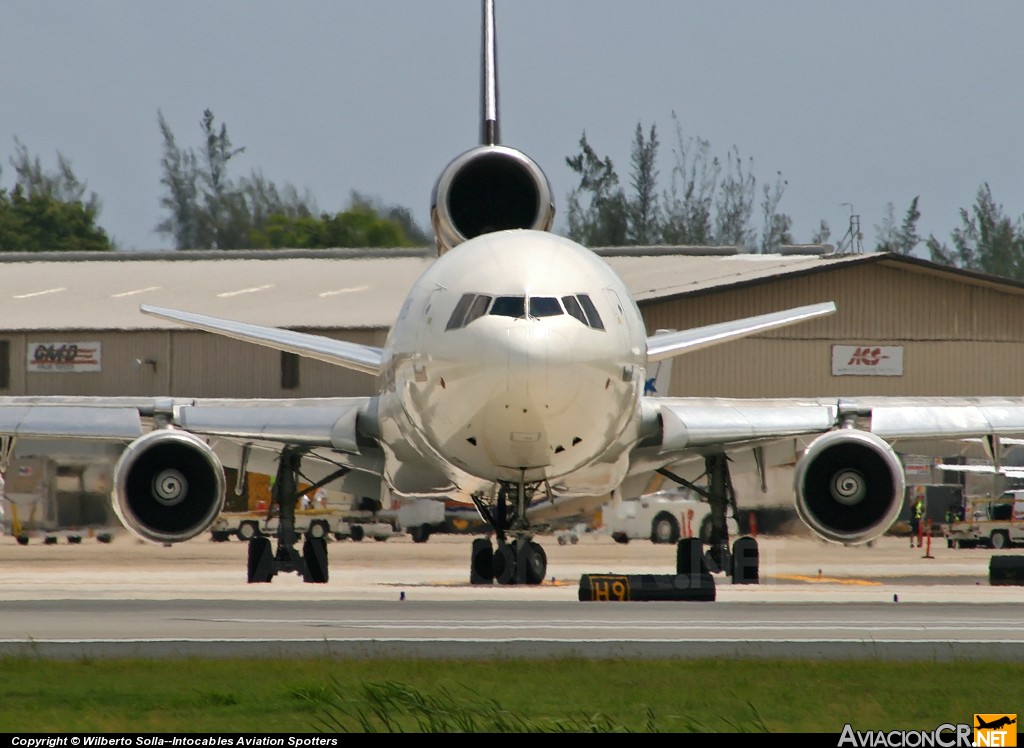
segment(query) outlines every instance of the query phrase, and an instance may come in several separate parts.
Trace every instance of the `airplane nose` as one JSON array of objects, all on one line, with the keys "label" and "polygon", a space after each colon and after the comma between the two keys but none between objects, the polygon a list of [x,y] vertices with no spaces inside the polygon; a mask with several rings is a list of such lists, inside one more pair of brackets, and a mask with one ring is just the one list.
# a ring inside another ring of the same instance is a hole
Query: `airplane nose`
[{"label": "airplane nose", "polygon": [[510,407],[533,410],[539,408],[548,413],[561,412],[573,401],[575,389],[572,385],[572,373],[574,362],[572,346],[564,335],[544,325],[516,325],[508,331],[506,353],[508,358],[507,375],[507,387]]}]

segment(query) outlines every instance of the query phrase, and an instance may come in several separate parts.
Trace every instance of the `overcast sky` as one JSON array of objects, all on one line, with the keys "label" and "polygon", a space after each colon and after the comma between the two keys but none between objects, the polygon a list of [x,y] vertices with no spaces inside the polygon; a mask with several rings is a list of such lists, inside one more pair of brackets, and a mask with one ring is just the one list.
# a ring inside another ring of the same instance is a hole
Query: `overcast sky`
[{"label": "overcast sky", "polygon": [[[919,232],[945,241],[985,181],[1012,218],[1024,214],[1024,148],[1021,143],[1024,3],[1014,0],[735,1],[637,0],[498,0],[497,9],[502,143],[524,150],[546,170],[555,191],[558,229],[564,229],[566,196],[575,184],[564,158],[576,152],[581,134],[627,178],[630,145],[637,122],[660,129],[662,186],[668,186],[677,112],[684,136],[706,138],[719,156],[736,146],[762,184],[780,172],[789,183],[779,210],[794,218],[794,239],[806,243],[823,219],[839,242],[853,212],[860,214],[868,251],[889,202],[900,220],[913,197],[920,194]],[[0,183],[10,187],[15,135],[52,170],[59,150],[102,201],[100,221],[122,249],[170,249],[172,240],[153,231],[161,218],[159,110],[182,146],[198,146],[202,111],[210,107],[245,153],[234,161],[236,176],[259,168],[269,180],[310,191],[322,211],[344,210],[353,190],[409,209],[426,228],[431,187],[444,164],[479,140],[479,0],[289,0],[38,0],[0,0]]]}]

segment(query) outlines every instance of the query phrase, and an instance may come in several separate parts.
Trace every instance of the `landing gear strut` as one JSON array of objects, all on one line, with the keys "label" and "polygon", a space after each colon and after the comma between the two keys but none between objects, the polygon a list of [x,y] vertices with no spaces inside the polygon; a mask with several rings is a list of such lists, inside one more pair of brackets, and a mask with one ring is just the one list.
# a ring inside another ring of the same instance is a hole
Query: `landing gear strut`
[{"label": "landing gear strut", "polygon": [[[295,572],[301,574],[304,582],[325,584],[329,579],[326,533],[317,538],[310,532],[305,533],[301,555],[295,546],[300,538],[295,528],[295,506],[299,496],[297,486],[303,452],[302,448],[286,447],[281,454],[274,486],[272,490],[272,508],[276,508],[279,518],[276,553],[272,548],[271,540],[259,534],[249,540],[247,570],[248,583],[269,583],[278,572]],[[312,491],[347,473],[348,468],[343,468],[313,485]]]},{"label": "landing gear strut", "polygon": [[757,540],[752,537],[739,537],[730,551],[728,527],[726,521],[727,513],[730,508],[734,517],[738,516],[735,491],[731,481],[727,456],[723,454],[713,454],[705,457],[706,487],[697,485],[665,469],[658,469],[659,473],[684,486],[688,487],[707,499],[710,507],[708,535],[706,539],[708,547],[707,556],[717,569],[732,577],[734,583],[752,583],[758,580],[758,561]]},{"label": "landing gear strut", "polygon": [[526,508],[537,486],[522,482],[514,483],[503,482],[500,486],[496,500],[491,504],[482,496],[474,496],[473,500],[482,517],[494,530],[497,541],[497,548],[492,547],[491,539],[481,538],[474,540],[471,558],[470,578],[471,584],[492,584],[495,580],[500,584],[540,584],[546,576],[547,562],[546,553],[540,544],[534,541],[526,516]]}]

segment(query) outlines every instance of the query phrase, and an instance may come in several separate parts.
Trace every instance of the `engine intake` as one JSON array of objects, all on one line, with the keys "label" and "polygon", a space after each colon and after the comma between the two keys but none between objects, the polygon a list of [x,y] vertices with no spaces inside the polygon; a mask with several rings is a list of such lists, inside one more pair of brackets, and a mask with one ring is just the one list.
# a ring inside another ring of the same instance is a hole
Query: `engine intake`
[{"label": "engine intake", "polygon": [[868,542],[882,535],[894,522],[902,506],[905,484],[904,469],[897,455],[885,441],[869,432],[852,429],[842,429],[824,434],[815,439],[797,462],[794,481],[797,511],[802,520],[816,533],[827,540],[849,544]]},{"label": "engine intake", "polygon": [[225,498],[225,479],[220,460],[206,443],[188,432],[171,430],[157,430],[144,435],[129,445],[115,466],[114,479],[115,487],[114,510],[126,528],[145,540],[162,543],[181,542],[194,537],[207,530],[223,510]]},{"label": "engine intake", "polygon": [[431,217],[440,255],[462,242],[485,233],[508,229],[551,230],[555,212],[550,185],[544,173],[534,161],[518,150],[498,145],[478,146],[460,155],[445,167],[435,185],[432,196]]}]

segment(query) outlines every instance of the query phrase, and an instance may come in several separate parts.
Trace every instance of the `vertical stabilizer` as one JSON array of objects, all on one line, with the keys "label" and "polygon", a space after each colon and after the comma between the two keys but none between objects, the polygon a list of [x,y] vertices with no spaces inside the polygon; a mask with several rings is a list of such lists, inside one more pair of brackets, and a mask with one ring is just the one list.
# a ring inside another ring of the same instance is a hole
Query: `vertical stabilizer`
[{"label": "vertical stabilizer", "polygon": [[482,0],[482,19],[483,23],[481,57],[481,145],[497,145],[500,141],[499,133],[496,35],[494,11],[494,0]]},{"label": "vertical stabilizer", "polygon": [[[658,361],[649,363],[645,381],[644,396],[659,396],[663,397],[668,395],[671,379],[672,357]],[[674,332],[676,330],[658,329],[655,334]]]}]

